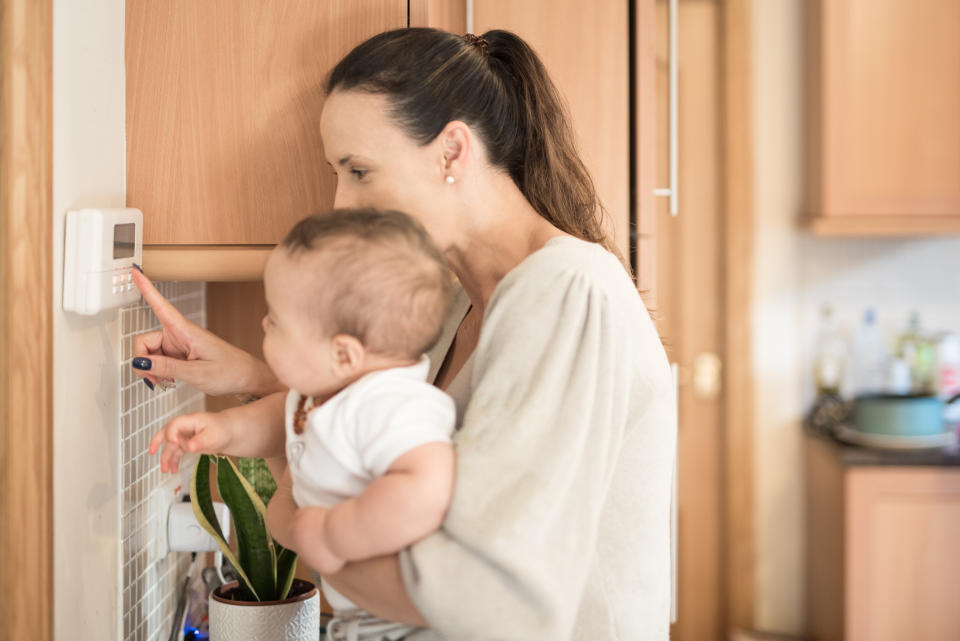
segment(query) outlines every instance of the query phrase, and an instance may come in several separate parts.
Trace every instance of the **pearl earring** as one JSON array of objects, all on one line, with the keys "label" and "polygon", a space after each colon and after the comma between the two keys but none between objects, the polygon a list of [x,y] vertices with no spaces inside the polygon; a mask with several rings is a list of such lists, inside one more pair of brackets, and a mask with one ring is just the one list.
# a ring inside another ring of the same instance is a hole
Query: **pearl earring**
[{"label": "pearl earring", "polygon": [[455,180],[454,176],[448,174],[445,178],[445,182],[448,184],[452,184],[456,181]]}]

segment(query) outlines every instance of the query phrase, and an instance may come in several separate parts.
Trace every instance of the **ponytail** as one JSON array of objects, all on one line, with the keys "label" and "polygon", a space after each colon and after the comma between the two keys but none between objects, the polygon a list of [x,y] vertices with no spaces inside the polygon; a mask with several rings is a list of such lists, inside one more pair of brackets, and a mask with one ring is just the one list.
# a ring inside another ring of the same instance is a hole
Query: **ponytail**
[{"label": "ponytail", "polygon": [[411,137],[422,144],[430,143],[452,120],[461,120],[474,128],[484,145],[491,164],[506,171],[536,212],[559,229],[584,240],[598,243],[616,255],[629,273],[630,268],[604,228],[605,211],[600,202],[592,178],[578,154],[569,118],[559,93],[533,49],[515,33],[494,29],[480,36],[463,37],[430,28],[410,28],[380,33],[357,46],[332,70],[326,84],[326,91],[358,89],[388,96],[392,116]]}]

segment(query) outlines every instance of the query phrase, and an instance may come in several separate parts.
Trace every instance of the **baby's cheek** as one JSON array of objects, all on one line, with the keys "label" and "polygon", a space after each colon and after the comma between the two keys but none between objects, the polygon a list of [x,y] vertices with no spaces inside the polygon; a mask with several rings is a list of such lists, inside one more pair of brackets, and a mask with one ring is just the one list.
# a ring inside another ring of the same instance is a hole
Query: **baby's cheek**
[{"label": "baby's cheek", "polygon": [[272,370],[276,371],[275,340],[268,334],[264,336],[263,345],[263,351],[265,360]]}]

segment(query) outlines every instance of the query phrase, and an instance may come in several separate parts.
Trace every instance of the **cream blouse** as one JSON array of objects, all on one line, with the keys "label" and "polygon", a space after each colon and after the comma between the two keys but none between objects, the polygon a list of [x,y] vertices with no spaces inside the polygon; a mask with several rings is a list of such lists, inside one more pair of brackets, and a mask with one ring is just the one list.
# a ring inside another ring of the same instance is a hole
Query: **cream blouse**
[{"label": "cream blouse", "polygon": [[[489,302],[475,353],[447,390],[457,401],[459,430],[454,439],[458,454],[456,492],[443,528],[399,554],[405,588],[431,626],[406,638],[410,641],[534,640],[629,641],[668,639],[670,607],[670,498],[675,448],[676,404],[671,374],[662,345],[636,289],[617,259],[599,245],[564,236],[552,239],[500,280]],[[470,303],[461,295],[432,357],[432,381]]]}]

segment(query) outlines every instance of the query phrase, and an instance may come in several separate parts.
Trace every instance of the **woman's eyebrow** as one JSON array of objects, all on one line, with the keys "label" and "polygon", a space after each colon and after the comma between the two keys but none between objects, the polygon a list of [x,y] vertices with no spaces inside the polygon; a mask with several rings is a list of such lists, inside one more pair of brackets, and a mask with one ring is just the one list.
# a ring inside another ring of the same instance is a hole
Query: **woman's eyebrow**
[{"label": "woman's eyebrow", "polygon": [[342,166],[346,165],[349,161],[353,159],[353,155],[352,154],[348,154],[340,159],[338,162],[339,165]]}]

